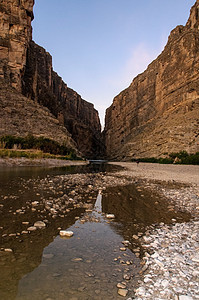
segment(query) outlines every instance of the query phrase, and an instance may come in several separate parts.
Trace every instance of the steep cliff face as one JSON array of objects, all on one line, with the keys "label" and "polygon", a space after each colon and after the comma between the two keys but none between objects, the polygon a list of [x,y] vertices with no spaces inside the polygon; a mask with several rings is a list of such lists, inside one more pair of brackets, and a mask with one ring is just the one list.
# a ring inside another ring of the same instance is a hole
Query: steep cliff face
[{"label": "steep cliff face", "polygon": [[185,26],[177,26],[170,34],[167,45],[158,58],[150,64],[145,72],[137,76],[128,88],[115,97],[113,103],[106,111],[105,128],[104,132],[108,157],[112,159],[126,159],[142,157],[157,157],[166,153],[177,152],[183,150],[190,152],[194,152],[199,151],[199,0],[197,0],[191,11],[190,18]]},{"label": "steep cliff face", "polygon": [[0,78],[4,80],[20,91],[21,87],[21,75],[23,72],[26,61],[26,54],[27,48],[32,37],[32,31],[31,22],[34,18],[33,14],[33,10],[34,0],[1,0],[0,7],[0,69]]},{"label": "steep cliff face", "polygon": [[[101,135],[101,128],[98,113],[92,104],[82,99],[76,92],[69,88],[56,73],[52,70],[52,57],[43,48],[35,44],[32,40],[32,31],[31,22],[33,19],[33,10],[34,0],[1,0],[0,5],[0,75],[1,85],[14,87],[16,91],[31,99],[43,108],[47,107],[57,120],[62,131],[61,127],[65,126],[65,139],[70,139],[71,135],[78,149],[87,157],[97,157],[102,150]],[[27,131],[25,126],[13,131],[13,135],[17,130],[20,134],[33,133]],[[10,123],[12,123],[12,115],[7,114]],[[8,106],[13,101],[6,97],[5,101],[9,101]],[[45,130],[40,135],[47,134]],[[20,97],[25,101],[26,97]],[[4,100],[3,106],[6,105]],[[8,131],[12,134],[11,130]],[[57,132],[56,130],[51,132]]]},{"label": "steep cliff face", "polygon": [[47,108],[43,107],[37,103],[25,97],[14,88],[10,87],[10,85],[6,84],[5,85],[5,81],[0,80],[0,136],[11,135],[23,137],[28,134],[32,134],[36,137],[43,137],[51,139],[56,141],[61,144],[64,144],[70,148],[76,149],[76,145],[70,135],[66,128],[60,125],[59,121],[53,116]]},{"label": "steep cliff face", "polygon": [[94,105],[82,99],[81,96],[67,86],[57,74],[53,71],[52,64],[52,58],[50,54],[46,52],[43,48],[31,41],[27,53],[27,57],[24,75],[22,78],[22,93],[29,98],[48,108],[51,112],[59,121],[62,125],[66,127],[71,134],[81,152],[88,157],[96,157],[99,155],[102,148],[101,137],[101,127],[98,112],[94,109]]}]

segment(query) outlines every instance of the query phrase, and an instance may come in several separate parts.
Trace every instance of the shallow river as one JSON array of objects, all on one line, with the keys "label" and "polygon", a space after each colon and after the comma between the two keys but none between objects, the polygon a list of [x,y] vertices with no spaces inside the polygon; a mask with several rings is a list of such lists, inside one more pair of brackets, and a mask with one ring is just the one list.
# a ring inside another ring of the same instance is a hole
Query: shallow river
[{"label": "shallow river", "polygon": [[[100,299],[106,300],[113,299],[123,299],[118,294],[117,283],[123,282],[129,291],[126,299],[133,294],[133,290],[140,277],[142,250],[139,239],[146,231],[149,226],[162,222],[172,224],[174,217],[178,222],[189,219],[188,215],[168,211],[166,202],[154,192],[150,192],[140,184],[131,184],[127,186],[110,187],[101,191],[92,190],[85,192],[81,188],[81,196],[74,190],[76,186],[72,182],[70,176],[74,177],[76,173],[84,174],[89,173],[91,177],[94,173],[99,172],[103,175],[117,170],[116,166],[93,165],[85,167],[74,167],[50,169],[38,168],[0,168],[0,288],[0,299],[59,300],[65,299],[69,300]],[[67,201],[68,209],[64,206],[65,212],[52,214],[52,210],[57,208],[56,204],[60,198]],[[65,229],[74,231],[74,236],[67,239],[60,238],[59,233],[60,229]],[[45,228],[32,231],[27,229],[37,221],[42,221],[46,224]],[[107,213],[115,214],[115,218],[110,220],[106,218]],[[126,240],[130,242],[125,248],[122,242]],[[76,198],[75,203],[69,202]]]}]

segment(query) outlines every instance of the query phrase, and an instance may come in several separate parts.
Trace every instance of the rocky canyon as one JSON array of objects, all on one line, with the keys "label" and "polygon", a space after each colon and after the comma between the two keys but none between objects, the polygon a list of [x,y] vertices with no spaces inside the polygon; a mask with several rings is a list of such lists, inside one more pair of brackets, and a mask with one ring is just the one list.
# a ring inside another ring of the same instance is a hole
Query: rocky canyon
[{"label": "rocky canyon", "polygon": [[28,134],[32,134],[38,137],[42,136],[50,138],[76,149],[84,156],[90,158],[99,156],[102,151],[103,147],[101,139],[101,127],[98,112],[94,109],[94,105],[82,99],[78,93],[68,87],[54,71],[52,67],[52,60],[51,55],[38,45],[32,41],[32,31],[31,22],[34,17],[33,12],[34,0],[2,0],[0,4],[0,26],[1,31],[0,42],[0,87],[1,91],[0,98],[0,105],[1,109],[0,118],[0,135],[15,135],[24,136]]},{"label": "rocky canyon", "polygon": [[148,67],[146,71],[136,77],[128,88],[115,97],[112,104],[106,111],[105,128],[102,134],[98,113],[92,104],[82,99],[78,93],[69,87],[53,69],[51,56],[47,51],[32,40],[32,28],[31,23],[34,18],[33,12],[34,0],[1,0],[0,5],[0,136],[7,135],[25,136],[31,134],[37,137],[47,137],[74,149],[87,158],[94,158],[105,157],[112,160],[128,160],[147,157],[158,157],[184,150],[191,154],[199,151],[199,1],[191,8],[190,16],[185,26],[177,26],[171,33],[163,52]]},{"label": "rocky canyon", "polygon": [[118,160],[128,160],[133,158],[158,157],[174,152],[185,151],[194,153],[199,151],[199,1],[197,0],[191,11],[188,21],[185,26],[177,26],[171,33],[164,49],[157,59],[152,62],[148,67],[146,71],[136,77],[128,88],[115,97],[111,106],[107,109],[104,135],[108,158]]}]

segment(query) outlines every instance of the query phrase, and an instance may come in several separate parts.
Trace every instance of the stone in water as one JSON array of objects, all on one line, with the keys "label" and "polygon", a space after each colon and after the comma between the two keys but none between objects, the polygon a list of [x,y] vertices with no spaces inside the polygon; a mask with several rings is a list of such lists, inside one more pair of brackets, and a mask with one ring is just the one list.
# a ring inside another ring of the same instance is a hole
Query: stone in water
[{"label": "stone in water", "polygon": [[71,231],[61,230],[59,234],[60,234],[61,237],[72,237],[74,233]]},{"label": "stone in water", "polygon": [[128,290],[126,289],[118,289],[118,294],[121,296],[126,297],[128,293]]},{"label": "stone in water", "polygon": [[38,221],[34,223],[34,226],[36,227],[43,228],[41,227],[46,227],[46,224],[45,223],[41,221]]},{"label": "stone in water", "polygon": [[115,215],[113,214],[106,214],[106,218],[110,219],[114,219],[115,217]]}]

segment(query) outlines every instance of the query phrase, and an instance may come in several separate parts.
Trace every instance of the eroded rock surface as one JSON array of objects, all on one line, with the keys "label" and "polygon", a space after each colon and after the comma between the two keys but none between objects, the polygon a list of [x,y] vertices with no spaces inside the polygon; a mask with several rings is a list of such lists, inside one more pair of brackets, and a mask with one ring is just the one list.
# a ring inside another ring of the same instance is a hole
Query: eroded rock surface
[{"label": "eroded rock surface", "polygon": [[76,143],[79,150],[88,157],[98,156],[103,148],[101,140],[101,127],[98,112],[95,110],[94,105],[82,99],[78,93],[68,87],[57,73],[53,71],[52,64],[52,56],[43,48],[31,41],[27,53],[27,58],[25,70],[22,80],[22,93],[29,98],[48,108],[55,117],[59,120],[60,124],[67,128],[67,130],[71,133],[72,137]]},{"label": "eroded rock surface", "polygon": [[[101,140],[101,128],[98,113],[92,104],[84,100],[76,92],[69,88],[53,70],[52,65],[52,59],[49,53],[32,41],[32,31],[31,22],[33,19],[33,12],[34,0],[2,0],[0,4],[0,71],[1,89],[6,89],[10,86],[16,89],[18,93],[16,97],[19,101],[21,110],[17,118],[19,120],[23,116],[29,122],[27,127],[13,118],[13,110],[17,107],[14,105],[12,109],[6,109],[13,105],[13,96],[15,92],[10,90],[8,94],[2,92],[1,99],[1,105],[5,110],[5,115],[2,111],[1,128],[1,132],[7,132],[14,135],[19,134],[23,136],[29,134],[41,133],[40,135],[49,137],[49,133],[53,139],[57,140],[57,135],[60,136],[61,127],[65,127],[65,135],[63,140],[72,139],[74,140],[73,144],[87,157],[96,157],[101,153],[103,148]],[[26,109],[30,107],[28,98],[34,100],[40,107],[40,112],[45,107],[53,114],[52,123],[47,122],[45,127],[49,127],[48,131],[42,129],[45,121],[41,120],[43,115],[39,113],[37,109],[33,113],[32,107],[30,112]],[[30,115],[31,113],[33,120],[38,118],[38,123],[31,122]],[[6,118],[9,126],[3,128]],[[19,99],[20,94],[26,96]],[[60,126],[59,131],[56,130]]]},{"label": "eroded rock surface", "polygon": [[19,90],[21,89],[21,75],[23,72],[26,61],[26,56],[27,48],[29,43],[32,38],[32,31],[31,22],[34,18],[33,14],[33,10],[34,0],[2,0],[0,4],[0,60],[0,78],[3,78],[14,87]]},{"label": "eroded rock surface", "polygon": [[75,144],[66,128],[60,125],[58,120],[53,116],[47,108],[43,107],[36,103],[32,100],[28,99],[19,93],[16,89],[11,87],[0,81],[0,136],[9,135],[21,136],[21,137],[25,136],[30,133],[37,137],[44,137],[52,139],[62,144],[63,143],[71,148],[76,149],[76,144]]},{"label": "eroded rock surface", "polygon": [[182,150],[196,153],[199,149],[199,71],[199,1],[197,0],[194,6],[192,7],[190,16],[186,26],[177,26],[170,34],[167,45],[159,57],[150,64],[145,72],[137,76],[128,88],[115,97],[113,103],[106,111],[105,132],[104,131],[108,157],[112,159],[126,159],[142,157],[158,157],[165,153],[178,152]]}]

